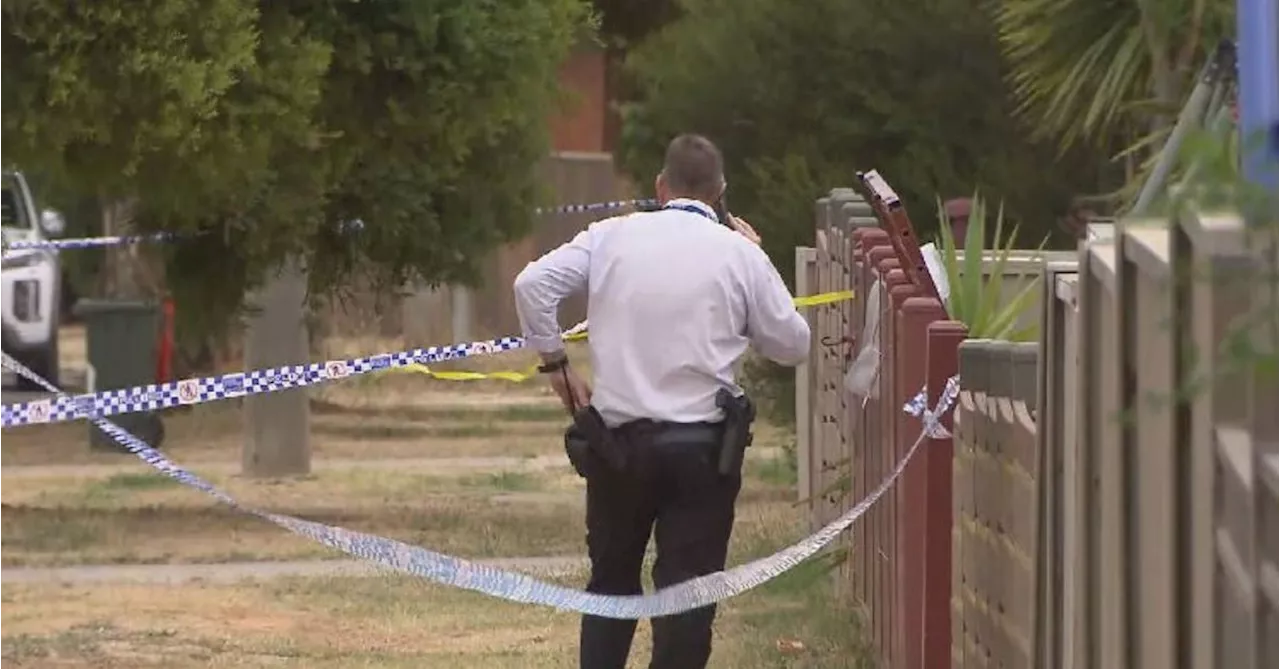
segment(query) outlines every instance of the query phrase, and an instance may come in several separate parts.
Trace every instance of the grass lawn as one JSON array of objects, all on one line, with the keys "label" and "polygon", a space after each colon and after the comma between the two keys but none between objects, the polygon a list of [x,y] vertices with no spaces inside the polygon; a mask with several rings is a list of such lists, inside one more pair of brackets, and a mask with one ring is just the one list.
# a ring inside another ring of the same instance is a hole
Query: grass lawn
[{"label": "grass lawn", "polygon": [[[583,482],[561,461],[564,414],[540,384],[442,383],[407,374],[330,384],[311,394],[314,475],[272,482],[236,476],[243,433],[240,410],[234,400],[167,414],[164,451],[240,499],[267,510],[378,534],[467,558],[583,555]],[[272,578],[165,585],[13,583],[2,585],[3,666],[77,668],[297,667],[343,669],[362,667],[565,667],[576,665],[577,615],[512,604],[406,577],[378,576]],[[344,557],[157,475],[128,455],[89,450],[83,422],[6,430],[0,499],[3,503],[0,562],[4,567],[226,562]],[[722,605],[712,667],[865,667],[854,613],[832,597],[829,577],[816,565],[803,565],[785,577]],[[729,564],[733,565],[774,552],[800,537],[808,522],[794,503],[794,474],[777,455],[791,434],[762,424],[745,470]],[[649,627],[642,622],[633,667],[647,663]],[[585,584],[585,574],[557,578],[574,588]],[[479,369],[513,367],[496,358],[481,361]]]},{"label": "grass lawn", "polygon": [[[472,667],[527,668],[576,666],[577,617],[573,614],[513,604],[396,575],[367,577],[289,578],[224,585],[195,584],[176,586],[124,585],[103,586],[3,585],[3,658],[5,667],[107,668],[288,667],[316,669]],[[831,597],[828,577],[805,565],[778,580],[721,605],[711,666],[740,669],[792,667],[835,668],[868,666],[860,644],[856,615]],[[631,667],[646,666],[650,641],[648,622],[641,622]],[[584,579],[578,576],[560,580],[579,586]]]},{"label": "grass lawn", "polygon": [[[361,392],[347,397],[333,391],[314,411],[312,433],[317,462],[343,462],[343,467],[318,468],[309,477],[264,481],[234,475],[241,433],[239,412],[229,405],[208,405],[170,421],[170,444],[164,450],[238,499],[263,509],[377,534],[467,557],[580,555],[583,551],[583,483],[568,466],[545,458],[562,456],[563,413],[553,401],[516,389],[498,401],[473,402],[451,396],[433,404],[421,400],[441,384],[430,384],[410,402],[404,393]],[[3,504],[0,563],[7,567],[121,563],[177,563],[330,558],[339,554],[227,506],[151,471],[131,456],[88,452],[81,423],[10,431],[6,436],[0,500]],[[793,485],[777,464],[753,461],[739,508],[743,527],[769,521],[788,506]],[[786,434],[764,425],[754,456],[772,453]],[[105,462],[132,463],[132,467],[84,470],[46,465],[99,464]],[[498,467],[488,461],[465,467],[468,458],[503,457]],[[30,433],[44,431],[43,441]]]},{"label": "grass lawn", "polygon": [[[243,501],[267,509],[480,557],[569,551],[572,538],[564,529],[575,514],[572,473],[566,466],[542,472],[521,466],[532,456],[553,454],[561,441],[563,415],[553,402],[466,403],[465,398],[433,403],[406,401],[403,393],[360,392],[346,398],[330,389],[331,399],[318,401],[311,425],[315,461],[346,461],[351,467],[319,468],[309,477],[271,481],[248,479],[233,475],[243,433],[240,413],[233,403],[204,405],[168,420],[169,438],[162,450]],[[14,430],[6,434],[2,492],[3,566],[43,566],[92,563],[213,562],[236,560],[334,557],[334,553],[154,473],[132,456],[88,451],[83,423]],[[507,457],[507,465],[495,470],[433,466],[437,458]],[[51,475],[33,475],[21,465],[105,464],[132,465],[121,469],[83,473],[55,466]],[[406,457],[404,467],[362,467],[361,461]],[[516,503],[518,494],[544,494],[549,502],[533,506]]]},{"label": "grass lawn", "polygon": [[[114,668],[137,667],[310,667],[340,669],[363,667],[573,667],[577,616],[507,603],[404,576],[270,578],[231,584],[10,584],[0,587],[5,667]],[[566,469],[441,474],[391,470],[342,469],[322,472],[309,479],[264,484],[226,476],[217,481],[240,496],[273,508],[305,509],[314,518],[326,504],[336,520],[463,556],[582,554],[582,511],[578,505],[557,498],[580,496],[580,481]],[[188,562],[336,556],[278,529],[226,510],[153,474],[123,473],[100,478],[16,479],[4,488],[5,498],[21,502],[4,512],[4,564],[69,564],[120,561]],[[832,598],[829,578],[808,563],[789,575],[723,605],[716,633],[715,667],[866,667],[854,612]],[[793,503],[788,469],[778,460],[750,461],[729,561],[734,565],[776,551],[802,535],[805,516]],[[649,627],[642,622],[633,666],[644,666],[648,654]],[[554,579],[581,588],[584,573]]]},{"label": "grass lawn", "polygon": [[[583,482],[568,467],[539,471],[433,472],[428,469],[328,469],[306,479],[265,483],[216,474],[208,477],[238,498],[265,509],[381,535],[467,557],[550,556],[583,554]],[[5,567],[121,563],[175,563],[332,558],[340,554],[284,531],[271,524],[228,507],[155,473],[119,473],[104,477],[50,478],[23,477],[4,482],[0,561]],[[790,487],[776,483],[773,463],[753,463],[739,503],[739,531],[748,533],[793,513]]]}]

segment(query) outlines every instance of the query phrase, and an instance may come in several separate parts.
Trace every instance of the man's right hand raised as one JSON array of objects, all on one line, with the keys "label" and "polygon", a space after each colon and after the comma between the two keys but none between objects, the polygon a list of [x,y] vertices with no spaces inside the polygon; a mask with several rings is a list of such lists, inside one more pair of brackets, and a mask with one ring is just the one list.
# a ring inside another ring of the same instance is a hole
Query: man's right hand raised
[{"label": "man's right hand raised", "polygon": [[760,245],[762,240],[760,236],[749,223],[743,219],[736,216],[729,215],[731,226],[734,230],[756,245]]}]

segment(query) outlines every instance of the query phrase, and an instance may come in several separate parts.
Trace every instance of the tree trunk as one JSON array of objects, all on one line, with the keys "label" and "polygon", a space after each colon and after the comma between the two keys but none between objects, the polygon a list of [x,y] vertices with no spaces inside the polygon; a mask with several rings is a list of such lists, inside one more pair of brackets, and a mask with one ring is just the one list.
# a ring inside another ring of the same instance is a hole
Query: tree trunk
[{"label": "tree trunk", "polygon": [[[247,396],[244,401],[245,439],[242,451],[242,473],[250,477],[269,478],[310,474],[309,411],[309,395],[306,387],[287,390]],[[264,286],[249,296],[249,304],[259,310],[250,318],[245,338],[244,370],[257,370],[307,364],[310,360],[306,322],[307,277],[301,262],[286,262],[279,275],[268,278]]]},{"label": "tree trunk", "polygon": [[[133,299],[141,297],[141,289],[136,270],[138,260],[136,244],[106,246],[103,278],[103,297],[113,299]],[[133,207],[132,201],[109,197],[104,194],[99,197],[103,236],[128,235],[131,228]]]}]

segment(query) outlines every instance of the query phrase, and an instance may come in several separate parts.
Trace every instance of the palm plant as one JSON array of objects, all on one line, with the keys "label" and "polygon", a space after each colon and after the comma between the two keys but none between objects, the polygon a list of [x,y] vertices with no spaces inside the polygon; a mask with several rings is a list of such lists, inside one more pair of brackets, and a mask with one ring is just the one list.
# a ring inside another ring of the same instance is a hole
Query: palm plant
[{"label": "palm plant", "polygon": [[[987,237],[987,215],[985,202],[976,193],[973,198],[963,245],[963,259],[959,254],[944,208],[939,200],[938,210],[942,264],[949,290],[946,301],[949,318],[965,323],[971,338],[1017,341],[1030,341],[1038,338],[1038,327],[1021,323],[1023,315],[1033,308],[1039,295],[1040,273],[1014,273],[1017,279],[1026,282],[1010,297],[1006,297],[1007,270],[1010,259],[1018,252],[1014,247],[1017,236],[1017,227],[1005,235],[1003,206],[997,209],[991,251],[986,251],[984,243]],[[1043,249],[1047,238],[1034,250],[1037,254]]]},{"label": "palm plant", "polygon": [[1234,0],[995,0],[994,11],[999,38],[1011,71],[1009,75],[1021,114],[1042,136],[1055,139],[1064,147],[1090,142],[1108,148],[1125,146],[1120,154],[1142,166],[1129,174],[1129,183],[1139,182],[1167,136],[1201,66],[1220,40],[1234,33]]}]

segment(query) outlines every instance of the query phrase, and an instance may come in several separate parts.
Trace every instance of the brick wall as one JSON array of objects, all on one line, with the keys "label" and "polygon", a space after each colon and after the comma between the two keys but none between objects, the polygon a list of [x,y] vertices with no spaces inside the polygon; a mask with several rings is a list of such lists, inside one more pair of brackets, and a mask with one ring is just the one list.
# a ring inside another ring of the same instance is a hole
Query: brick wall
[{"label": "brick wall", "polygon": [[606,117],[608,113],[607,90],[607,61],[605,51],[597,46],[586,44],[575,50],[561,69],[560,79],[565,95],[562,111],[550,121],[553,140],[554,151],[591,152],[606,152]]}]

